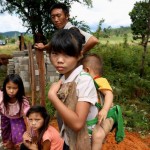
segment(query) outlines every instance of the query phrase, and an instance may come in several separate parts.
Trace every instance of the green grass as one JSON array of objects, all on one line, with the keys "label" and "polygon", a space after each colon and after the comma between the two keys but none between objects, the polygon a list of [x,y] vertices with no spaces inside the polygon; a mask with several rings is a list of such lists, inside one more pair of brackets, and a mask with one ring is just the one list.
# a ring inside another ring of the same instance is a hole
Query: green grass
[{"label": "green grass", "polygon": [[19,51],[19,48],[17,44],[6,44],[8,45],[0,46],[0,54],[5,54],[12,55],[14,51]]},{"label": "green grass", "polygon": [[[112,45],[116,44],[118,45],[119,44],[123,44],[124,42],[125,41],[123,36],[110,36],[109,38],[105,38],[101,37],[99,39],[101,44],[114,44]],[[138,41],[134,42],[136,41],[133,41],[132,34],[128,34],[127,39],[127,43],[130,45],[138,43]]]}]

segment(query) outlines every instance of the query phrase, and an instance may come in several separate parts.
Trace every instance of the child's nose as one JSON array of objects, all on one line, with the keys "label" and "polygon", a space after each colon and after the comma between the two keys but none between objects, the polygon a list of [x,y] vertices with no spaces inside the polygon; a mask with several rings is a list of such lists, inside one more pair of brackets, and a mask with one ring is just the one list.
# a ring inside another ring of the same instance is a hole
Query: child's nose
[{"label": "child's nose", "polygon": [[35,125],[36,123],[37,122],[33,120],[32,123],[32,125]]},{"label": "child's nose", "polygon": [[61,56],[59,56],[57,60],[58,64],[60,62],[63,62],[63,57]]},{"label": "child's nose", "polygon": [[10,89],[11,94],[13,91],[13,89]]}]

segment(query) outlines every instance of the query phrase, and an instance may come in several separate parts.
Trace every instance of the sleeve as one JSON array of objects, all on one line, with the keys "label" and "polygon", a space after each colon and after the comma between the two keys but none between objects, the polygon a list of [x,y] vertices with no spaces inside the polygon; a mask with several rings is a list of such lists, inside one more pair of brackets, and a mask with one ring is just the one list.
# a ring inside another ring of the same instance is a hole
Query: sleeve
[{"label": "sleeve", "polygon": [[102,90],[108,90],[112,91],[112,89],[107,79],[105,78],[99,78],[95,79],[95,80],[98,85],[99,87],[100,92]]},{"label": "sleeve", "polygon": [[98,100],[97,93],[93,80],[91,76],[85,74],[81,74],[78,81],[77,86],[77,91],[78,101],[85,101],[89,102],[94,105],[95,105],[95,104],[97,101]]},{"label": "sleeve", "polygon": [[27,111],[29,110],[30,106],[28,99],[25,97],[23,97],[23,102],[22,107],[23,115],[26,115]]},{"label": "sleeve", "polygon": [[84,31],[80,29],[81,34],[85,36],[85,41],[87,42],[88,41],[91,36],[92,38],[92,35],[91,34]]},{"label": "sleeve", "polygon": [[49,133],[49,126],[48,128],[43,135],[42,139],[43,141],[43,142],[47,140],[49,140],[51,143],[51,137],[52,139],[51,134],[53,133]]}]

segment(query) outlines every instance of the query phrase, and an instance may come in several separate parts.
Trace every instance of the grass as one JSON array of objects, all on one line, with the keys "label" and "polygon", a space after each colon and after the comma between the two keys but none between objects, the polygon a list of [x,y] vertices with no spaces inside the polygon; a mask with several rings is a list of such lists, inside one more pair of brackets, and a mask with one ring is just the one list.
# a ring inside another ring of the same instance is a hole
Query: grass
[{"label": "grass", "polygon": [[5,54],[12,55],[14,51],[19,51],[19,48],[17,44],[8,44],[1,46],[0,44],[0,54]]},{"label": "grass", "polygon": [[[103,44],[123,44],[124,42],[125,41],[123,36],[110,36],[109,38],[105,38],[101,37],[98,39],[100,39],[100,43]],[[128,34],[127,39],[127,43],[131,45],[132,44],[134,44],[138,42],[136,41],[137,42],[133,41],[132,34]]]}]

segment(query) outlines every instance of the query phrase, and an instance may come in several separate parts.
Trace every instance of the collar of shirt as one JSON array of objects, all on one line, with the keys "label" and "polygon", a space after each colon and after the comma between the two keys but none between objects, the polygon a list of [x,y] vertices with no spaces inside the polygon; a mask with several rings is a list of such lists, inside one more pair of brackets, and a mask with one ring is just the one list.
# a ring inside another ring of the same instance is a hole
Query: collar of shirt
[{"label": "collar of shirt", "polygon": [[70,75],[66,80],[64,74],[61,79],[63,82],[64,83],[72,82],[80,73],[83,69],[83,66],[81,65],[77,67]]},{"label": "collar of shirt", "polygon": [[64,28],[65,29],[70,29],[71,27],[75,27],[70,23],[72,22],[67,22],[67,23]]}]

